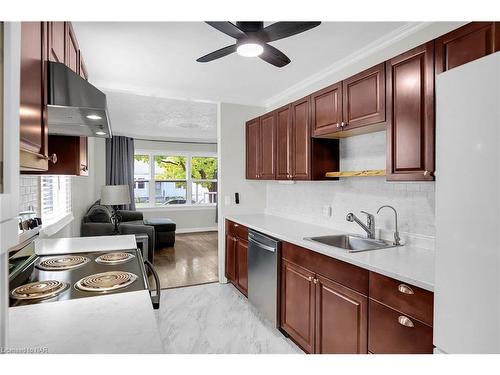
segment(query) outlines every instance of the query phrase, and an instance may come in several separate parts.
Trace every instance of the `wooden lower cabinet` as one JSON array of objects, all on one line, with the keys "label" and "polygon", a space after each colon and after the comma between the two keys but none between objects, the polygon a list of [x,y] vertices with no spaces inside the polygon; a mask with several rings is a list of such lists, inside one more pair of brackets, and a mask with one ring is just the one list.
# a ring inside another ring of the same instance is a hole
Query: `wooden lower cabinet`
[{"label": "wooden lower cabinet", "polygon": [[432,337],[433,339],[433,328],[421,322],[376,301],[370,299],[369,306],[369,351],[375,354],[432,354],[433,350]]},{"label": "wooden lower cabinet", "polygon": [[226,235],[226,246],[225,269],[225,276],[229,281],[234,283],[236,280],[236,249],[237,239],[231,235]]},{"label": "wooden lower cabinet", "polygon": [[324,277],[316,276],[316,328],[315,353],[321,354],[336,353],[342,353],[346,354],[359,353],[357,354],[367,353],[367,332],[368,298],[365,296]]},{"label": "wooden lower cabinet", "polygon": [[302,349],[308,353],[354,354],[367,352],[367,297],[329,279],[316,274],[312,271],[283,259],[281,275],[281,327]]},{"label": "wooden lower cabinet", "polygon": [[248,294],[248,241],[238,239],[236,245],[236,285],[245,296],[249,295]]},{"label": "wooden lower cabinet", "polygon": [[315,295],[314,273],[306,269],[289,262],[283,259],[281,274],[281,328],[286,331],[295,342],[305,351],[309,353],[314,353],[315,335],[315,326],[314,322],[315,316]]}]

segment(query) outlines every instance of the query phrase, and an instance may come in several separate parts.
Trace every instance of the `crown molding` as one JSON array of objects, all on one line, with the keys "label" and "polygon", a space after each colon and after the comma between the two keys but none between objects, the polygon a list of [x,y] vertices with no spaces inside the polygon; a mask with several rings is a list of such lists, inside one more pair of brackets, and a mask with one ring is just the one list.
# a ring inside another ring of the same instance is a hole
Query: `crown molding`
[{"label": "crown molding", "polygon": [[292,97],[299,92],[329,76],[340,71],[353,64],[369,57],[370,56],[380,52],[392,45],[414,34],[432,26],[436,22],[410,22],[377,39],[361,49],[347,56],[324,69],[291,86],[282,92],[267,99],[263,102],[266,108],[271,108],[287,98]]}]

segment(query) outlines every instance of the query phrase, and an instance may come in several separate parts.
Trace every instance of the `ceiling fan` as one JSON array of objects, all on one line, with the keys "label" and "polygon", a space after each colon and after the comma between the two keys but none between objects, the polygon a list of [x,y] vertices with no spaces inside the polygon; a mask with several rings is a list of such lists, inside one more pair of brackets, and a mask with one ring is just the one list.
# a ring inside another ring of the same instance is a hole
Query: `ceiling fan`
[{"label": "ceiling fan", "polygon": [[236,39],[236,43],[220,49],[199,58],[195,61],[202,62],[208,62],[236,52],[242,56],[249,57],[259,57],[263,60],[277,67],[283,67],[290,63],[290,59],[283,53],[279,50],[267,43],[292,36],[301,33],[318,26],[322,22],[277,22],[265,27],[263,22],[236,22],[236,24],[225,22],[205,22],[209,25],[227,35]]}]

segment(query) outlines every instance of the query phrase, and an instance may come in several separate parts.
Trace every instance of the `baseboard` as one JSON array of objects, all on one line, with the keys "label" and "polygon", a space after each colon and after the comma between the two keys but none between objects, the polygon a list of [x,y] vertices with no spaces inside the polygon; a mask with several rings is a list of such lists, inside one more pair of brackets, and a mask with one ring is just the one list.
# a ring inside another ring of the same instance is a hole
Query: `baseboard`
[{"label": "baseboard", "polygon": [[181,228],[176,230],[176,233],[180,234],[185,233],[192,233],[203,232],[218,231],[218,227],[216,226],[212,227],[208,227],[190,228]]}]

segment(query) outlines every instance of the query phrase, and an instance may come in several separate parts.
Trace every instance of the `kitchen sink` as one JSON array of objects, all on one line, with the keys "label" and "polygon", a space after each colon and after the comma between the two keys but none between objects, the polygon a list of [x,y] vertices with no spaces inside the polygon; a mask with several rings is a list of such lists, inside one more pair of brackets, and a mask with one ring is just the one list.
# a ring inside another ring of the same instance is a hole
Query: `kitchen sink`
[{"label": "kitchen sink", "polygon": [[334,247],[344,249],[350,252],[358,252],[374,250],[395,247],[395,245],[389,242],[381,240],[371,239],[361,237],[356,235],[346,234],[345,235],[332,235],[313,237],[307,237],[303,239],[317,242]]}]

